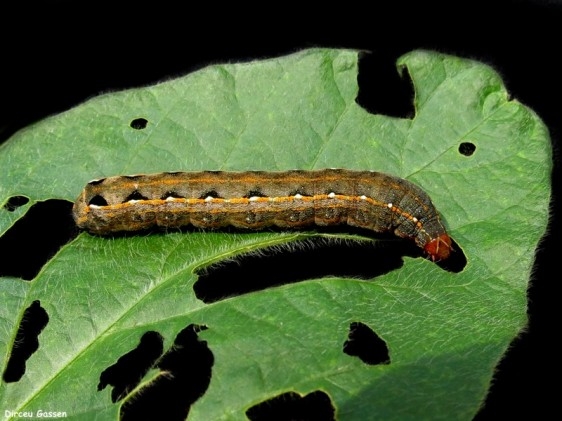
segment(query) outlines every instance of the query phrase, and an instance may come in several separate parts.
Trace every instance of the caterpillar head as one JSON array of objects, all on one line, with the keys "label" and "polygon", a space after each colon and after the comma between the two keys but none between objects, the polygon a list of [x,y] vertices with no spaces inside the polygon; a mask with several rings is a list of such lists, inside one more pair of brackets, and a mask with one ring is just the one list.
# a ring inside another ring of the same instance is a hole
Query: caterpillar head
[{"label": "caterpillar head", "polygon": [[434,261],[441,261],[447,259],[450,255],[452,248],[451,239],[448,234],[444,233],[432,239],[424,245],[424,250],[430,258]]}]

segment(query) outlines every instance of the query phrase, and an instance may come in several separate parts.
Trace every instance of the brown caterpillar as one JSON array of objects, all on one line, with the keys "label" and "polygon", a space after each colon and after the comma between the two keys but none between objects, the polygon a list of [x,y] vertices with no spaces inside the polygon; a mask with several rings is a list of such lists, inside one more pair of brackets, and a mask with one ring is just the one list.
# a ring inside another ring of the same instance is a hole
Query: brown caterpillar
[{"label": "brown caterpillar", "polygon": [[451,241],[430,198],[421,188],[406,180],[379,172],[335,169],[312,171],[297,170],[282,172],[268,172],[260,171],[238,172],[207,171],[201,172],[173,172],[144,175],[110,177],[89,182],[74,204],[73,213],[77,226],[93,234],[102,235],[126,231],[135,231],[158,227],[180,227],[190,225],[205,229],[229,226],[259,230],[270,226],[285,228],[301,228],[313,225],[324,226],[343,224],[368,229],[378,233],[391,231],[399,237],[413,239],[433,261],[448,259],[451,251]]}]

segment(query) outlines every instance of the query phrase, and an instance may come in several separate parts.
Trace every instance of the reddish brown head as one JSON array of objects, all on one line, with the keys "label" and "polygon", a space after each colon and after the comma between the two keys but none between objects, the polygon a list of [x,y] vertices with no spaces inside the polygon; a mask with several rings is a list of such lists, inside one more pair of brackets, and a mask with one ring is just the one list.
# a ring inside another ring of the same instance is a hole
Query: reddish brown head
[{"label": "reddish brown head", "polygon": [[424,247],[425,252],[431,257],[432,261],[440,261],[444,260],[448,258],[452,249],[450,237],[445,233],[444,233],[426,243]]}]

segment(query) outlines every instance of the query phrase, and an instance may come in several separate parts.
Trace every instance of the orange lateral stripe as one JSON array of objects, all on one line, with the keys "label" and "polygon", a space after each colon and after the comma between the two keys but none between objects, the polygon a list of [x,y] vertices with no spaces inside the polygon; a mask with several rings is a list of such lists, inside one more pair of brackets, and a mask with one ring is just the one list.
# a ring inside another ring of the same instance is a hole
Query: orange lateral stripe
[{"label": "orange lateral stripe", "polygon": [[[235,204],[266,203],[294,202],[298,201],[307,202],[312,202],[322,200],[336,200],[352,202],[359,202],[364,201],[372,205],[382,207],[388,207],[393,212],[411,221],[415,221],[417,227],[423,231],[423,225],[419,220],[409,213],[395,206],[381,202],[369,197],[361,196],[335,195],[322,194],[320,195],[294,197],[296,196],[260,197],[247,198],[245,197],[231,198],[227,199],[223,198],[210,198],[206,199],[192,198],[174,198],[173,200],[159,199],[152,199],[132,201],[111,205],[95,207],[104,211],[107,217],[112,217],[116,215],[113,211],[141,205],[155,206],[160,206],[170,203],[184,203],[188,205],[203,205],[207,203]],[[168,212],[185,212],[192,213],[201,212],[201,209],[179,208],[181,209],[169,209]],[[205,212],[216,213],[230,213],[234,211],[225,206],[225,208],[208,210]],[[254,212],[265,212],[270,209],[265,208],[253,209]],[[85,215],[92,209],[90,205],[85,208]],[[334,207],[344,207],[345,205],[334,204]],[[79,221],[86,220],[86,216],[82,216]],[[303,207],[294,210],[307,209]]]}]

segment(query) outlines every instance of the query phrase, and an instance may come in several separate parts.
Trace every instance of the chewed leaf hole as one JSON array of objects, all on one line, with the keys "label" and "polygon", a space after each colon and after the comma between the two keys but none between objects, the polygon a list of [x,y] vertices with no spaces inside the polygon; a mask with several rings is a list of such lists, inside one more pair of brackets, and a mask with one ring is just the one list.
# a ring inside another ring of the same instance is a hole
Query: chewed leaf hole
[{"label": "chewed leaf hole", "polygon": [[8,199],[4,205],[4,209],[5,209],[10,212],[14,211],[18,208],[28,203],[30,199],[24,196],[13,196]]},{"label": "chewed leaf hole", "polygon": [[290,420],[306,420],[329,421],[335,420],[335,409],[328,394],[322,391],[315,391],[303,396],[295,392],[287,392],[253,406],[246,411],[246,415],[250,421]]},{"label": "chewed leaf hole", "polygon": [[19,381],[25,373],[26,365],[27,360],[39,349],[39,335],[48,323],[49,319],[47,312],[41,306],[39,300],[36,300],[25,310],[19,326],[11,353],[3,373],[3,380],[7,383]]},{"label": "chewed leaf hole", "polygon": [[462,142],[459,146],[458,151],[459,149],[459,153],[463,155],[468,157],[473,155],[476,149],[476,145],[474,143],[468,142]]},{"label": "chewed leaf hole", "polygon": [[396,62],[397,58],[380,52],[361,54],[358,64],[359,68],[358,79],[359,90],[356,102],[363,108],[373,114],[379,114],[401,118],[411,118],[415,115],[414,100],[414,89],[412,80],[408,72],[404,70],[401,75],[396,69]]},{"label": "chewed leaf hole", "polygon": [[133,119],[130,123],[130,127],[136,130],[141,130],[146,128],[148,123],[148,120],[144,118],[135,118],[137,119]]},{"label": "chewed leaf hole", "polygon": [[403,256],[416,256],[419,251],[411,242],[396,240],[388,240],[383,248],[379,243],[368,241],[330,241],[320,238],[316,238],[305,241],[289,243],[285,245],[258,250],[256,253],[237,256],[234,260],[220,262],[205,268],[198,272],[199,277],[194,286],[195,296],[206,303],[216,302],[223,299],[282,285],[331,276],[348,277],[356,279],[370,279],[399,268],[403,265]]},{"label": "chewed leaf hole", "polygon": [[189,413],[191,405],[203,395],[209,386],[214,362],[214,357],[206,342],[199,339],[198,334],[207,328],[205,326],[190,324],[177,335],[172,346],[156,363],[153,367],[161,373],[145,386],[137,390],[134,396],[123,404],[120,415],[121,420],[155,419],[176,420],[185,420]]},{"label": "chewed leaf hole", "polygon": [[154,365],[163,352],[163,338],[158,332],[150,331],[144,334],[136,348],[119,358],[117,362],[103,371],[100,376],[98,387],[99,392],[109,385],[114,386],[111,394],[112,402],[116,402],[124,398],[133,389],[139,384],[141,380]]},{"label": "chewed leaf hole", "polygon": [[51,199],[43,202],[39,202],[31,206],[24,216],[14,223],[0,238],[0,276],[11,276],[29,280],[33,279],[41,269],[57,252],[61,247],[75,238],[78,234],[78,230],[72,217],[72,203],[64,200]]},{"label": "chewed leaf hole", "polygon": [[453,239],[451,239],[451,254],[447,259],[440,261],[435,262],[440,268],[449,272],[454,273],[459,273],[466,267],[467,263],[467,258],[459,244]]},{"label": "chewed leaf hole", "polygon": [[343,351],[348,355],[357,357],[366,364],[370,365],[389,364],[390,362],[389,350],[386,342],[382,339],[368,326],[360,322],[351,322],[348,337],[343,346]]}]

